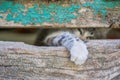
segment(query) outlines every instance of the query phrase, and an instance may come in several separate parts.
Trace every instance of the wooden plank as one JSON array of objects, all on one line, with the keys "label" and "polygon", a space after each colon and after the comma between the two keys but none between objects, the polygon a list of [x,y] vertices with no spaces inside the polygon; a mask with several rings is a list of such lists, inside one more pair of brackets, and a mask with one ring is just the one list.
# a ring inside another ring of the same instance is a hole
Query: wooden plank
[{"label": "wooden plank", "polygon": [[[114,25],[116,27],[120,27],[120,1],[118,0],[97,0],[74,0],[74,3],[57,5],[56,3],[49,3],[49,5],[43,4],[37,6],[37,4],[33,6],[33,3],[28,2],[23,5],[19,4],[13,4],[11,1],[4,3],[4,0],[0,5],[0,27],[9,28],[18,27],[31,28],[35,27],[46,28],[66,28],[87,27],[109,27],[112,25]],[[76,1],[77,3],[77,4],[75,3]],[[78,1],[80,2],[77,2]]]},{"label": "wooden plank", "polygon": [[73,63],[69,60],[69,55],[67,50],[63,47],[39,47],[31,45],[26,44],[21,42],[14,42],[0,41],[0,79],[3,80],[10,80],[8,79],[15,80],[23,79],[26,80],[117,80],[117,76],[119,79],[120,71],[120,40],[91,40],[86,43],[86,44],[88,47],[89,53],[89,57],[86,63],[80,66],[78,66]]}]

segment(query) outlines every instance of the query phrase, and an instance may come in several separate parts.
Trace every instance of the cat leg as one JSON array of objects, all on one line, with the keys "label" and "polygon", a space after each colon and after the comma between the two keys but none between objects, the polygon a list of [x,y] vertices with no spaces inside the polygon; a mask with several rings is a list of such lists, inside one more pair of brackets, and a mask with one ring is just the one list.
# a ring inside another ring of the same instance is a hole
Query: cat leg
[{"label": "cat leg", "polygon": [[84,63],[85,63],[85,62],[87,59],[88,55],[88,51],[86,46],[84,42],[76,36],[68,32],[63,32],[54,36],[51,37],[53,38],[50,37],[45,40],[49,42],[45,42],[48,43],[50,45],[59,46],[63,46],[67,48],[69,50],[71,57],[70,56],[71,61],[75,62],[76,65],[80,65]]}]

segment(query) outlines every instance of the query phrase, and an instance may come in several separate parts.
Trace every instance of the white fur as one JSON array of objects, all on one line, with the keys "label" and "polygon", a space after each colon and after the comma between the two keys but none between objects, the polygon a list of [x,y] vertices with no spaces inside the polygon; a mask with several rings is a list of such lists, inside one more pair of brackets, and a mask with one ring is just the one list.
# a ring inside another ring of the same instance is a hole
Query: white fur
[{"label": "white fur", "polygon": [[75,41],[73,46],[70,51],[71,56],[70,60],[71,58],[71,61],[75,62],[76,65],[80,65],[84,63],[85,63],[86,59],[87,61],[88,55],[88,51],[86,46],[85,43],[84,43],[80,41]]},{"label": "white fur", "polygon": [[[52,45],[52,44],[47,42],[48,39],[59,35],[64,32],[60,31],[57,31],[59,32],[55,32],[50,34],[45,38],[44,43],[46,43],[48,45]],[[55,42],[54,42],[55,44],[57,43]]]},{"label": "white fur", "polygon": [[[70,57],[71,61],[73,61],[76,65],[80,65],[84,63],[85,63],[85,62],[88,57],[88,52],[87,48],[85,44],[82,40],[76,41],[76,40],[75,36],[78,37],[76,36],[78,35],[74,35],[68,32],[59,31],[61,32],[57,32],[46,37],[45,42],[47,42],[47,38],[48,39],[52,37],[57,36],[53,41],[54,45],[56,45],[54,44],[59,45],[57,44],[59,40],[63,35],[66,36],[64,35],[72,37],[74,41],[73,44],[73,45],[69,50],[68,43],[66,42],[61,44],[65,47],[68,48],[69,52],[70,50],[71,58]],[[51,45],[51,43],[48,43],[46,44]],[[76,34],[78,34],[77,31]]]}]

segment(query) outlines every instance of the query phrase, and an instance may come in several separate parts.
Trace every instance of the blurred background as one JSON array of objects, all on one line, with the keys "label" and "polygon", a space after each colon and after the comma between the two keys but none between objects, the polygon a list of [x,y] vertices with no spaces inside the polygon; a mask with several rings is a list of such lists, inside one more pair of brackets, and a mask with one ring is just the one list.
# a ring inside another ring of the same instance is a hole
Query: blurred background
[{"label": "blurred background", "polygon": [[11,41],[24,42],[29,44],[33,44],[36,38],[37,34],[37,29],[33,28],[35,29],[29,28],[31,29],[18,28],[20,29],[11,28],[13,29],[6,29],[2,28],[1,30],[0,28],[0,41]]},{"label": "blurred background", "polygon": [[[34,43],[38,33],[38,29],[36,28],[27,28],[29,29],[24,28],[14,29],[16,28],[7,29],[1,28],[0,31],[0,41],[11,41],[24,42],[29,44],[33,44]],[[120,29],[114,29],[110,30],[107,36],[107,39],[120,39]]]}]

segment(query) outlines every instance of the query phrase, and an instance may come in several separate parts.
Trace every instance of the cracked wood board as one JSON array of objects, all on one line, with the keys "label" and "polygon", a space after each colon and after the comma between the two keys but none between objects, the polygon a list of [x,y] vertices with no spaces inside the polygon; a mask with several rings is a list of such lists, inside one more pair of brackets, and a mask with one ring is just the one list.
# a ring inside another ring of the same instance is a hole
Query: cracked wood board
[{"label": "cracked wood board", "polygon": [[44,46],[40,47],[26,44],[22,42],[16,42],[0,41],[0,79],[2,80],[6,80],[10,79],[14,80],[18,79],[33,80],[67,80],[65,79],[72,80],[116,80],[118,79],[119,80],[120,72],[120,40],[91,40],[85,45],[87,45],[89,52],[89,57],[86,63],[80,66],[75,65],[75,64],[70,61],[68,51],[63,47],[46,47]]}]

